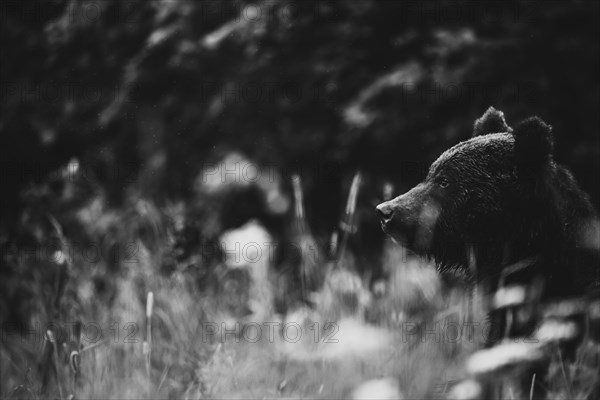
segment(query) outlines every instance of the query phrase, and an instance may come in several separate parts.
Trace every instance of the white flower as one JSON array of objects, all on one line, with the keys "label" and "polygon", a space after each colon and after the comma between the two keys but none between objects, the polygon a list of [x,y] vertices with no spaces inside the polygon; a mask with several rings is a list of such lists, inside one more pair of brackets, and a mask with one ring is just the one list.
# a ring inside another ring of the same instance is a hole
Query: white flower
[{"label": "white flower", "polygon": [[489,349],[481,350],[473,354],[469,359],[466,366],[468,372],[474,375],[479,375],[493,373],[505,369],[515,367],[523,363],[531,363],[541,360],[544,356],[539,343],[515,342],[506,342]]},{"label": "white flower", "polygon": [[574,299],[570,300],[565,300],[558,302],[550,304],[545,308],[544,313],[544,318],[550,318],[554,317],[561,318],[570,317],[574,315],[580,315],[586,313],[587,303],[582,299]]},{"label": "white flower", "polygon": [[470,379],[461,382],[454,386],[450,391],[447,397],[450,400],[470,400],[479,399],[481,395],[482,389],[481,385],[475,380]]},{"label": "white flower", "polygon": [[525,288],[521,286],[510,286],[504,287],[498,289],[495,295],[494,300],[494,307],[497,309],[513,307],[518,306],[526,302],[527,297],[527,293]]},{"label": "white flower", "polygon": [[381,379],[374,379],[363,383],[352,391],[350,398],[355,400],[362,399],[385,400],[400,399],[404,398],[400,390],[399,384],[397,380],[392,378],[383,378]]},{"label": "white flower", "polygon": [[541,342],[559,342],[572,340],[576,338],[579,332],[578,324],[568,321],[546,320],[540,327],[534,336]]}]

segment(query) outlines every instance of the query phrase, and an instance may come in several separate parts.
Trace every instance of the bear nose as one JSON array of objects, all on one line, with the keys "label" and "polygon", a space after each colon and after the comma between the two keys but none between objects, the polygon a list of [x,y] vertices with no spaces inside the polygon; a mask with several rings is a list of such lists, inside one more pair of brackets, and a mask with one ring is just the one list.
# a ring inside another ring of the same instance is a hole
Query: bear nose
[{"label": "bear nose", "polygon": [[394,212],[393,213],[393,209],[384,203],[382,203],[376,207],[376,211],[380,219],[385,222],[389,221],[392,217]]}]

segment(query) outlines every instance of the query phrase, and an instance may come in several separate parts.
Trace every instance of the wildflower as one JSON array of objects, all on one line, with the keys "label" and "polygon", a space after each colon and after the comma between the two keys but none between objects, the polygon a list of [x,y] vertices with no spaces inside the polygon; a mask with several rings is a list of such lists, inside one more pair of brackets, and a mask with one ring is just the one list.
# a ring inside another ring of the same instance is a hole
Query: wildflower
[{"label": "wildflower", "polygon": [[375,379],[367,381],[361,384],[353,390],[350,396],[351,399],[376,399],[380,400],[395,399],[401,399],[403,398],[398,381],[393,378],[383,378],[379,379]]},{"label": "wildflower", "polygon": [[527,293],[525,288],[521,286],[506,286],[498,289],[495,295],[494,300],[494,308],[497,309],[509,308],[516,307],[525,303],[527,299]]},{"label": "wildflower", "polygon": [[586,304],[585,300],[581,299],[573,299],[569,300],[565,300],[547,305],[544,312],[544,318],[565,318],[572,317],[578,315],[582,315],[586,313]]},{"label": "wildflower", "polygon": [[481,350],[472,355],[467,362],[467,370],[474,375],[481,375],[495,373],[511,369],[515,367],[527,365],[541,361],[544,357],[544,353],[541,350],[541,346],[537,343],[529,343],[521,341],[516,343],[512,342],[506,342],[489,349]]},{"label": "wildflower", "polygon": [[574,322],[568,321],[550,320],[546,320],[537,331],[535,335],[536,339],[542,342],[561,342],[570,341],[576,339],[579,333],[578,325]]},{"label": "wildflower", "polygon": [[447,397],[450,400],[472,400],[479,399],[482,392],[482,388],[480,384],[476,381],[472,379],[468,379],[459,383],[453,387]]}]

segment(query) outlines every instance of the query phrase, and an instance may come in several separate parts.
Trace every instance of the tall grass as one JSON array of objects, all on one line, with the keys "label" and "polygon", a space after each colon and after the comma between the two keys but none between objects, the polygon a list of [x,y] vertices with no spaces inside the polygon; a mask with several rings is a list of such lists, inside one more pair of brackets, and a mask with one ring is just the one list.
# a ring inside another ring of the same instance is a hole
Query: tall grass
[{"label": "tall grass", "polygon": [[[78,210],[83,232],[92,237],[109,232],[113,243],[130,243],[135,252],[135,261],[120,257],[117,270],[111,269],[111,260],[104,259],[92,265],[79,255],[72,256],[63,248],[51,263],[23,259],[17,268],[33,272],[31,303],[35,305],[25,319],[30,332],[16,333],[17,328],[4,325],[0,358],[1,397],[10,398],[229,398],[340,398],[363,395],[365,390],[390,390],[405,398],[478,398],[486,381],[495,381],[503,398],[528,397],[519,381],[518,369],[542,357],[548,362],[550,380],[537,376],[538,382],[548,382],[549,399],[586,399],[597,394],[600,349],[587,331],[578,336],[576,356],[566,358],[571,340],[563,306],[548,305],[546,320],[556,322],[539,330],[536,344],[501,348],[495,353],[476,353],[483,346],[485,329],[484,305],[493,301],[460,288],[444,291],[433,264],[414,257],[392,242],[386,243],[382,260],[390,278],[374,293],[353,264],[356,260],[346,239],[357,232],[353,229],[361,178],[355,175],[340,226],[340,237],[333,233],[329,259],[301,260],[303,293],[308,301],[294,304],[282,315],[272,311],[259,319],[229,312],[233,296],[244,302],[242,275],[225,278],[234,280],[233,291],[221,287],[230,283],[214,278],[214,286],[200,285],[197,273],[172,254],[174,223],[186,215],[179,206],[169,220],[150,201],[132,201],[125,210],[107,210],[92,199]],[[294,240],[317,246],[304,213],[301,179],[294,178],[295,222]],[[56,218],[51,218],[44,235],[62,238],[62,244],[72,239]],[[521,299],[508,300],[509,288],[495,303],[518,316]],[[597,325],[598,313],[588,313],[588,303],[571,307],[574,313],[590,314],[588,326]],[[303,329],[298,341],[282,328],[287,324]],[[169,276],[161,273],[169,259],[176,264]],[[316,282],[307,282],[316,271],[323,276]],[[257,324],[262,329],[260,338],[251,335]],[[216,271],[229,268],[223,263],[217,263]],[[99,328],[103,337],[95,337]]]}]

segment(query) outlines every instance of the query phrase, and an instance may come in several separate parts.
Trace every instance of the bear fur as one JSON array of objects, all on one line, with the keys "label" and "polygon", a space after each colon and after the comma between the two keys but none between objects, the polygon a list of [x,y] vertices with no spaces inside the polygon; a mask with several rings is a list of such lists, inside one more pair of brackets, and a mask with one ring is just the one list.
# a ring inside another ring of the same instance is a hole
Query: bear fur
[{"label": "bear fur", "polygon": [[512,129],[507,124],[503,113],[491,107],[474,124],[473,137],[456,145],[443,153],[431,166],[425,180],[408,192],[376,207],[383,230],[397,241],[418,254],[434,259],[442,272],[458,269],[465,271],[478,282],[485,282],[489,291],[494,291],[507,267],[525,261],[526,267],[508,277],[504,284],[512,279],[521,284],[541,283],[540,295],[546,299],[578,296],[598,290],[599,274],[599,232],[596,214],[587,195],[579,188],[570,172],[553,160],[553,140],[551,127],[536,117],[529,118]]}]

